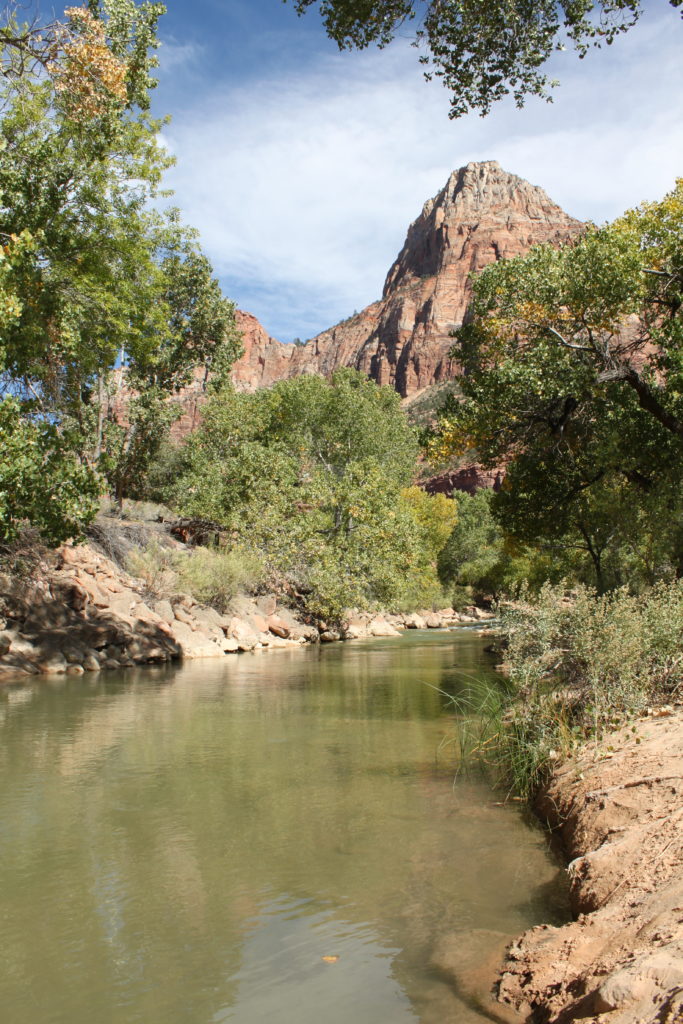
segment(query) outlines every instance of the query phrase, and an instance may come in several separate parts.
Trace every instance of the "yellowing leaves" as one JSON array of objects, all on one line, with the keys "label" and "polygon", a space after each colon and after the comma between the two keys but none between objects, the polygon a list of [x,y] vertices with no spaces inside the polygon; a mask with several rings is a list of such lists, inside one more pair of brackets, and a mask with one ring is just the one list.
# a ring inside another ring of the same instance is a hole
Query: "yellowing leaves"
[{"label": "yellowing leaves", "polygon": [[127,102],[128,96],[126,84],[127,64],[113,54],[107,42],[104,24],[93,16],[86,8],[72,7],[65,11],[69,23],[61,61],[51,63],[50,68],[57,92],[63,95],[73,117],[83,120],[101,115],[111,101],[123,104]]}]

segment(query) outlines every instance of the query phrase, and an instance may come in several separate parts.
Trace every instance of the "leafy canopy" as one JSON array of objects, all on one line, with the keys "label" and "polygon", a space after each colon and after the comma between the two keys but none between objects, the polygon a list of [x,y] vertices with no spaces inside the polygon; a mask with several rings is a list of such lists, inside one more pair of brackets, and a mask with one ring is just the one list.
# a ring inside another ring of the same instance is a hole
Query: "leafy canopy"
[{"label": "leafy canopy", "polygon": [[[428,51],[418,59],[427,67],[425,77],[439,76],[451,93],[451,117],[459,117],[474,109],[486,116],[495,102],[510,94],[520,108],[530,94],[548,98],[548,90],[556,85],[542,69],[554,51],[573,46],[582,59],[593,45],[611,44],[618,35],[635,26],[643,10],[641,0],[466,0],[292,0],[299,15],[317,4],[328,35],[338,44],[340,49],[365,48],[374,43],[384,48],[406,25],[415,23],[414,44]],[[681,6],[681,0],[669,0],[673,7]]]},{"label": "leafy canopy", "polygon": [[435,553],[451,530],[452,518],[426,495],[418,497],[407,487],[413,475],[417,453],[416,436],[401,410],[399,397],[392,388],[380,387],[353,370],[338,370],[328,382],[316,376],[304,376],[252,394],[223,390],[207,405],[201,427],[190,437],[184,456],[184,468],[172,489],[172,502],[187,514],[210,518],[224,524],[237,547],[250,547],[263,557],[272,576],[280,576],[302,596],[311,611],[337,619],[345,608],[429,601],[438,588],[435,572]]},{"label": "leafy canopy", "polygon": [[[0,38],[3,71],[0,106],[0,379],[9,414],[40,434],[42,448],[54,444],[60,466],[71,457],[74,475],[85,473],[84,495],[103,487],[102,472],[119,496],[145,471],[174,415],[168,400],[190,378],[197,363],[215,371],[219,381],[239,349],[232,304],[224,299],[191,230],[182,225],[176,211],[157,209],[162,176],[172,161],[157,141],[160,123],[146,116],[156,42],[154,31],[163,6],[129,0],[93,0],[85,7],[67,9],[65,22],[22,28],[10,17]],[[124,367],[129,411],[124,416],[114,402]],[[25,48],[44,44],[47,49],[28,61]],[[60,511],[60,485],[55,481],[54,517]],[[65,520],[71,530],[79,520],[64,508]],[[25,515],[36,523],[34,506],[27,502]],[[86,522],[93,509],[83,505],[81,522]],[[23,33],[18,50],[12,34]],[[54,466],[46,455],[46,473]]]},{"label": "leafy canopy", "polygon": [[444,409],[431,451],[437,457],[468,452],[487,466],[506,465],[506,482],[492,506],[506,530],[525,542],[542,537],[584,548],[592,560],[600,587],[605,549],[630,531],[654,536],[670,523],[668,559],[657,559],[673,571],[680,564],[680,501],[677,484],[683,463],[683,180],[661,202],[645,204],[608,227],[590,229],[576,244],[559,249],[541,245],[524,257],[487,267],[475,283],[471,320],[458,331],[454,354],[463,363],[462,399],[452,399]]}]

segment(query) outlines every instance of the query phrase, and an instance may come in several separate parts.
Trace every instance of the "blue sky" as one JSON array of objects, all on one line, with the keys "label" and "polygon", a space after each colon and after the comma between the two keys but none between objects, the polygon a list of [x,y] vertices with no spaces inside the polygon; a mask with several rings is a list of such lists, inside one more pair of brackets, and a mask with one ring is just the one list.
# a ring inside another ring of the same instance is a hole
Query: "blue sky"
[{"label": "blue sky", "polygon": [[497,159],[504,168],[540,185],[572,215],[602,223],[644,199],[658,199],[683,171],[683,20],[663,0],[653,1],[639,25],[611,47],[580,61],[570,52],[556,55],[552,71],[562,82],[551,105],[534,99],[520,112],[510,104],[499,105],[488,118],[448,119],[448,96],[438,82],[426,83],[407,39],[401,39],[383,52],[340,53],[326,37],[316,12],[298,19],[291,4],[273,0],[166,0],[169,10],[161,22],[160,81],[154,97],[155,113],[173,116],[162,136],[178,162],[167,178],[187,222],[197,227],[226,294],[258,317],[270,333],[284,341],[311,336],[380,296],[384,277],[422,203],[440,189],[452,170],[471,160]]}]

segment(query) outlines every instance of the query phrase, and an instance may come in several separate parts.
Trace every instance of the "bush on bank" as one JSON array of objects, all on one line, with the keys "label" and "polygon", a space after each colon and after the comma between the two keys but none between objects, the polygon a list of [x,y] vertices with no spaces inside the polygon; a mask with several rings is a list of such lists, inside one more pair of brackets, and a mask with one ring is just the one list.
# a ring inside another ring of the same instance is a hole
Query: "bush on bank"
[{"label": "bush on bank", "polygon": [[568,592],[563,585],[545,585],[535,597],[526,593],[503,609],[501,630],[508,671],[506,686],[486,699],[485,728],[479,750],[503,781],[520,794],[529,797],[545,779],[553,766],[580,742],[597,737],[641,714],[648,707],[675,699],[683,687],[683,579],[659,584],[638,598],[624,589],[601,595],[583,585]]},{"label": "bush on bank", "polygon": [[225,613],[232,599],[240,592],[250,592],[256,589],[263,577],[263,565],[253,553],[242,549],[227,550],[199,547],[189,552],[180,552],[153,541],[144,548],[133,549],[127,560],[127,567],[130,572],[142,580],[148,593],[159,598],[168,599],[180,593],[188,593],[201,603],[211,606],[221,613]]}]

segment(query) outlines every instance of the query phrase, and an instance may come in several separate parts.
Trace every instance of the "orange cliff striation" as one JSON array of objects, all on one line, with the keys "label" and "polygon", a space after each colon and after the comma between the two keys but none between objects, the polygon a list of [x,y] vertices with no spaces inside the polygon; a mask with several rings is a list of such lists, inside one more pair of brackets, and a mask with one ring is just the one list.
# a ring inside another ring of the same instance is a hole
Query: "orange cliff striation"
[{"label": "orange cliff striation", "polygon": [[525,254],[536,243],[562,245],[574,239],[584,226],[551,201],[544,190],[502,169],[496,161],[473,162],[451,174],[443,190],[426,202],[419,217],[410,226],[402,249],[388,273],[381,299],[300,346],[286,345],[270,337],[254,316],[240,311],[237,324],[243,332],[244,354],[234,367],[233,378],[237,387],[248,391],[309,372],[327,376],[341,366],[355,367],[379,383],[391,385],[404,397],[457,375],[458,369],[449,358],[453,329],[462,323],[471,295],[471,275],[492,262]]}]

